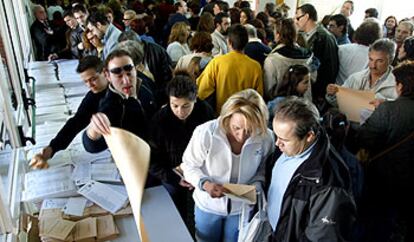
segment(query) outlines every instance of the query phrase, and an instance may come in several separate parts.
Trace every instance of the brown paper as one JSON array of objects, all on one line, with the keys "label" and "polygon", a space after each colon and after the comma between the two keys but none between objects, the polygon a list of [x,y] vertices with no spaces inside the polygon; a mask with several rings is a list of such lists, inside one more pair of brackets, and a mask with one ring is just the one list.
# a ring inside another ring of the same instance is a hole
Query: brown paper
[{"label": "brown paper", "polygon": [[96,218],[97,220],[97,241],[103,241],[112,240],[116,238],[118,236],[119,232],[114,221],[114,219],[112,215],[107,215],[105,216],[101,216]]},{"label": "brown paper", "polygon": [[46,220],[42,221],[42,223],[41,228],[43,225],[41,236],[65,241],[69,236],[74,228],[76,224],[76,222],[60,219],[55,220],[49,219],[51,220]]},{"label": "brown paper", "polygon": [[73,232],[73,237],[74,241],[79,242],[84,242],[90,240],[94,241],[97,236],[97,219],[95,218],[90,217],[85,219],[84,219],[77,222],[75,228]]},{"label": "brown paper", "polygon": [[339,89],[337,93],[336,92],[336,97],[338,105],[340,111],[345,114],[350,121],[360,122],[360,114],[363,109],[374,110],[374,106],[368,103],[375,99],[375,93],[371,91],[366,91],[358,90],[342,87],[338,87]]},{"label": "brown paper", "polygon": [[138,231],[142,242],[149,242],[148,237],[141,216],[141,210],[142,198],[149,166],[150,154],[150,146],[143,140],[130,132],[117,128],[111,127],[111,134],[104,136],[107,144],[118,168],[125,184],[128,194]]},{"label": "brown paper", "polygon": [[224,185],[223,183],[223,187],[229,191],[225,194],[231,198],[231,199],[240,201],[245,202],[251,204],[255,204],[256,202],[256,188],[254,185],[236,184],[229,183],[225,183]]}]

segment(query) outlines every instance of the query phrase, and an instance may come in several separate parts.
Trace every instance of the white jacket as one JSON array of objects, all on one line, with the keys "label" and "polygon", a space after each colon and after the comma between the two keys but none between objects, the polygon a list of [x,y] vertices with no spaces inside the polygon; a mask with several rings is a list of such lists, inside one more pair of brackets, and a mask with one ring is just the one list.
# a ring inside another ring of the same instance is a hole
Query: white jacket
[{"label": "white jacket", "polygon": [[[228,215],[227,208],[228,197],[213,198],[205,191],[201,190],[199,186],[200,179],[207,178],[213,182],[220,184],[228,183],[230,180],[232,165],[232,155],[231,148],[225,133],[219,126],[218,118],[200,125],[194,130],[193,135],[183,155],[183,163],[180,165],[184,172],[185,180],[192,184],[195,188],[193,196],[196,205],[203,211],[224,216]],[[264,181],[264,166],[267,156],[273,152],[274,142],[272,132],[268,129],[266,135],[262,136],[251,137],[245,142],[240,155],[240,160],[238,184],[251,184],[257,181]],[[231,214],[239,214],[241,204],[233,201]]]}]

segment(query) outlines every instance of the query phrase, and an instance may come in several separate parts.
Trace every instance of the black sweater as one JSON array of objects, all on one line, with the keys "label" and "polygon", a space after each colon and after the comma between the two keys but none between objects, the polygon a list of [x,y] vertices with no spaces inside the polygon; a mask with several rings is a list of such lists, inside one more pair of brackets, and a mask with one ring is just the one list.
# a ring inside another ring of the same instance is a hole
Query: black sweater
[{"label": "black sweater", "polygon": [[49,145],[53,151],[52,155],[61,150],[66,149],[78,133],[84,129],[90,122],[91,116],[97,112],[100,100],[105,96],[106,90],[105,90],[95,94],[90,90],[83,99],[75,115],[67,121],[65,125],[61,129],[55,137],[51,141]]},{"label": "black sweater", "polygon": [[[106,114],[110,122],[112,127],[116,127],[124,129],[133,133],[143,139],[147,141],[148,126],[148,122],[144,111],[139,100],[133,97],[125,98],[118,94],[112,91],[110,86],[107,91],[99,106],[98,111]],[[88,137],[85,130],[83,137],[83,143],[85,150],[92,153],[96,153],[105,150],[107,146],[103,137],[97,140],[93,140]]]},{"label": "black sweater", "polygon": [[204,101],[198,99],[192,112],[185,122],[177,118],[173,113],[169,105],[167,105],[155,114],[152,120],[151,145],[152,150],[150,172],[155,176],[162,181],[172,185],[177,185],[179,181],[179,177],[171,169],[182,163],[182,156],[185,150],[195,128],[199,125],[214,118],[214,110]]}]

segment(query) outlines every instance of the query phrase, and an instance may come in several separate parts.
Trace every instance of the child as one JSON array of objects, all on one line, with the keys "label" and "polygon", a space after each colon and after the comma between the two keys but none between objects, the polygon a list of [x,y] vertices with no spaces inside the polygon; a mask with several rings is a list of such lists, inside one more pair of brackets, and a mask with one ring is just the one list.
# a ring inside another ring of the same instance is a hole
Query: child
[{"label": "child", "polygon": [[272,128],[272,122],[274,114],[274,110],[282,100],[289,96],[294,96],[303,97],[305,93],[309,89],[310,85],[310,72],[308,68],[304,65],[296,64],[298,65],[293,65],[289,67],[286,73],[284,74],[283,79],[278,88],[276,92],[276,97],[272,100],[267,103],[267,105],[269,112],[269,128]]}]

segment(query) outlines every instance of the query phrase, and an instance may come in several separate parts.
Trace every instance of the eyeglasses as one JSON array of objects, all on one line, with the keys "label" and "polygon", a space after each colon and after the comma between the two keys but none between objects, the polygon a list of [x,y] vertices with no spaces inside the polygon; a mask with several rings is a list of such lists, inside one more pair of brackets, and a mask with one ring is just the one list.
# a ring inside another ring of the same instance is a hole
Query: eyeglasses
[{"label": "eyeglasses", "polygon": [[307,14],[303,14],[300,16],[296,17],[297,22],[298,21]]},{"label": "eyeglasses", "polygon": [[131,64],[126,64],[128,65],[125,65],[121,67],[116,67],[109,70],[109,72],[114,73],[112,74],[118,75],[122,73],[123,71],[128,72],[129,72],[135,67]]},{"label": "eyeglasses", "polygon": [[124,17],[123,21],[129,21],[133,19],[131,18],[129,19],[125,18]]}]

